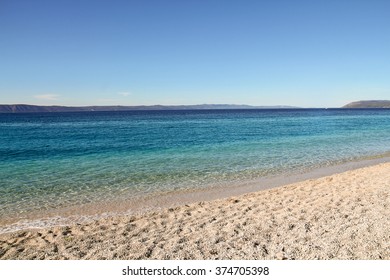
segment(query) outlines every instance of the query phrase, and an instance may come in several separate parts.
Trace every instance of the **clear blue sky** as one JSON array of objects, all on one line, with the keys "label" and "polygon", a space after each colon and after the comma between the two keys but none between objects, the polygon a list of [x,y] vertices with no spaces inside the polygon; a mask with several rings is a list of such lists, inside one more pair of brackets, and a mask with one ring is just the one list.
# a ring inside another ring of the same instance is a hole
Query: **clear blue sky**
[{"label": "clear blue sky", "polygon": [[329,107],[340,106],[351,101],[366,99],[390,99],[390,0],[369,0],[365,1],[353,0],[293,1],[289,0],[225,1],[210,0],[184,1],[155,0],[119,1],[0,0],[0,104],[13,103],[75,105],[111,105],[228,103],[262,105],[292,105],[308,107]]}]

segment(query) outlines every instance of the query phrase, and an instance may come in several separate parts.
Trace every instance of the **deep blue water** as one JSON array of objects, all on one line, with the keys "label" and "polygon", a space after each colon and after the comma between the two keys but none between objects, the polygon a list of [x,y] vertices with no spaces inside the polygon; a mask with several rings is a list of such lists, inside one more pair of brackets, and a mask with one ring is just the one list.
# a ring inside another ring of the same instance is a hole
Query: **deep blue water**
[{"label": "deep blue water", "polygon": [[130,199],[178,190],[226,185],[232,182],[256,179],[264,176],[303,171],[315,168],[390,153],[390,110],[340,110],[308,109],[304,110],[245,110],[167,111],[102,112],[62,113],[0,114],[0,217],[19,215],[33,211],[47,210],[99,201],[114,201],[118,199]]}]

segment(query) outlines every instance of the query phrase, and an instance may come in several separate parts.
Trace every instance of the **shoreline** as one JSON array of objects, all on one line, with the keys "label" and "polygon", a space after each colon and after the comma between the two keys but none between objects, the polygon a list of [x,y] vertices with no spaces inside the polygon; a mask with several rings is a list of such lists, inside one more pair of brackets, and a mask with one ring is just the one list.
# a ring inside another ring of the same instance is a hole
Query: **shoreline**
[{"label": "shoreline", "polygon": [[279,187],[232,197],[183,205],[136,215],[110,217],[69,226],[60,226],[41,229],[21,231],[0,235],[0,259],[379,259],[390,259],[390,161],[315,179],[311,179]]},{"label": "shoreline", "polygon": [[390,157],[388,153],[380,156],[323,167],[316,168],[303,173],[282,174],[264,177],[259,179],[253,180],[216,187],[216,186],[205,188],[171,192],[159,194],[149,197],[125,201],[116,201],[108,204],[97,203],[93,203],[53,210],[49,212],[39,212],[26,219],[21,219],[14,222],[0,221],[0,235],[25,230],[36,230],[59,226],[70,226],[76,224],[89,222],[112,217],[124,217],[124,216],[145,214],[156,211],[161,211],[168,208],[182,206],[186,204],[212,201],[261,191],[280,187],[309,180],[316,179],[362,168],[390,162]]}]

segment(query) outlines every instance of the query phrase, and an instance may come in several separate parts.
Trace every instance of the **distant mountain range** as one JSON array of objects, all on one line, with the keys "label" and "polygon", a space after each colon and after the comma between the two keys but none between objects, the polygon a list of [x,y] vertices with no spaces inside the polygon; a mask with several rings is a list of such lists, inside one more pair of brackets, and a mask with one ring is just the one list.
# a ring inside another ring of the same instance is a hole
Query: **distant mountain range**
[{"label": "distant mountain range", "polygon": [[212,104],[190,105],[177,105],[167,106],[163,105],[141,106],[88,106],[80,107],[58,106],[43,106],[20,104],[15,104],[13,105],[0,105],[0,113],[18,113],[61,112],[80,112],[103,111],[123,111],[146,110],[196,110],[219,109],[291,109],[299,107],[287,106],[256,106],[242,105],[220,104]]},{"label": "distant mountain range", "polygon": [[367,101],[358,101],[350,103],[342,107],[343,108],[390,108],[390,100],[369,100]]},{"label": "distant mountain range", "polygon": [[[73,106],[45,106],[21,104],[14,104],[10,105],[0,105],[0,113],[31,113],[54,112],[78,112],[109,111],[129,111],[152,110],[206,110],[229,109],[298,109],[301,107],[287,106],[255,106],[245,105],[223,104],[211,104],[189,105],[162,105],[140,106],[83,106],[79,107]],[[349,103],[341,108],[390,108],[390,100],[369,100],[367,101],[360,101]]]}]

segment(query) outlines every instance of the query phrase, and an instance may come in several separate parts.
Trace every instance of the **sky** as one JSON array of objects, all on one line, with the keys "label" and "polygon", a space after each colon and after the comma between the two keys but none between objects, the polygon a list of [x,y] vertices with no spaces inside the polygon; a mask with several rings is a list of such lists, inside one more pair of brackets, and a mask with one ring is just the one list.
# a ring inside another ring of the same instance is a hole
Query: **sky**
[{"label": "sky", "polygon": [[306,107],[338,107],[352,101],[378,99],[390,99],[390,0],[320,0],[302,1],[279,0],[233,1],[203,0],[191,1],[131,0],[125,1],[73,0],[0,0],[0,104],[24,104],[81,106],[86,105],[218,104],[287,105]]}]

